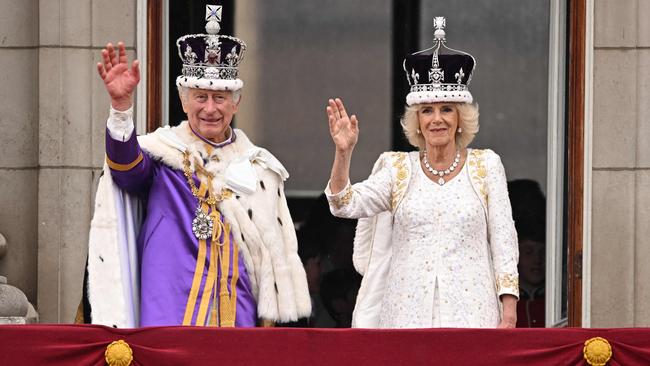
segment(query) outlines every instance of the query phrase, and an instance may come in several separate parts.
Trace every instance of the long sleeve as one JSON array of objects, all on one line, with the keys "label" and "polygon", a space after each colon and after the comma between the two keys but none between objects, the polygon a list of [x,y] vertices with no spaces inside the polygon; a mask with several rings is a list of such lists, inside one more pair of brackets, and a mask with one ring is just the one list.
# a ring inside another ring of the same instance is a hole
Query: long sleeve
[{"label": "long sleeve", "polygon": [[370,176],[364,181],[351,185],[348,183],[344,189],[336,194],[332,194],[329,182],[325,190],[326,195],[330,206],[330,210],[333,215],[338,217],[359,219],[372,216],[391,209],[392,181],[391,169],[387,153],[383,153],[379,158],[375,164],[375,168]]},{"label": "long sleeve", "polygon": [[518,274],[517,264],[519,256],[517,235],[512,216],[511,206],[507,189],[506,175],[500,157],[490,150],[486,155],[488,187],[488,209],[489,217],[488,222],[489,240],[493,262],[494,272],[498,295],[508,294],[519,297]]},{"label": "long sleeve", "polygon": [[131,193],[139,193],[150,185],[153,174],[153,164],[149,156],[142,151],[138,143],[136,134],[133,131],[132,109],[122,112],[111,108],[107,123],[106,140],[106,162],[110,169],[113,180],[117,186]]},{"label": "long sleeve", "polygon": [[132,117],[133,107],[130,108],[124,111],[120,111],[115,109],[111,106],[107,123],[107,128],[108,132],[113,139],[124,142],[129,139],[132,135],[135,127],[133,121]]}]

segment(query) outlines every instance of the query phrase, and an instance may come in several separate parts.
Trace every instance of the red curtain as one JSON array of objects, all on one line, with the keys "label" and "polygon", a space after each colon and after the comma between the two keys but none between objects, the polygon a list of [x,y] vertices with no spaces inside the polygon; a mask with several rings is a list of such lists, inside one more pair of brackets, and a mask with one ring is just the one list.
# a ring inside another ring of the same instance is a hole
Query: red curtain
[{"label": "red curtain", "polygon": [[91,325],[2,325],[0,329],[0,365],[105,365],[104,353],[108,344],[121,339],[128,343],[133,351],[133,365],[203,365],[212,364],[235,365],[354,365],[485,365],[587,365],[583,358],[584,342],[593,337],[604,337],[611,345],[614,354],[607,365],[650,365],[650,329],[637,328],[625,329],[432,329],[410,330],[310,329],[278,328],[228,329],[189,327],[157,327],[134,329],[116,329]]}]

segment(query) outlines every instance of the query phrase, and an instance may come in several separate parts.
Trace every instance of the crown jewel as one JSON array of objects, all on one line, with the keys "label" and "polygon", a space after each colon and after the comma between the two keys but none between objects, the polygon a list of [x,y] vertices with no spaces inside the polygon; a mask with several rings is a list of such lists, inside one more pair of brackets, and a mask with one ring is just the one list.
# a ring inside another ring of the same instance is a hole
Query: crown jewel
[{"label": "crown jewel", "polygon": [[405,58],[403,66],[410,89],[407,99],[407,105],[440,102],[461,102],[470,103],[474,100],[468,88],[476,62],[473,56],[467,53],[449,48],[446,44],[446,19],[442,17],[435,17],[433,21],[434,31],[434,43],[433,47],[413,53]]},{"label": "crown jewel", "polygon": [[177,78],[177,85],[186,87],[217,90],[240,90],[244,83],[238,78],[238,66],[242,62],[246,45],[243,40],[231,36],[218,34],[220,30],[220,22],[222,18],[222,6],[216,5],[206,5],[206,34],[193,34],[180,37],[176,42],[179,54],[183,64],[182,75]]}]

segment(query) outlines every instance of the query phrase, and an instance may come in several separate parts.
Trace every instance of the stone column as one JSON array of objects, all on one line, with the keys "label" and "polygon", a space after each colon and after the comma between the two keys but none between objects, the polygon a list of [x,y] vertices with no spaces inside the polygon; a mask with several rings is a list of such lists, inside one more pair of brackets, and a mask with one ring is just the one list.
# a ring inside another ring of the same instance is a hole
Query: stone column
[{"label": "stone column", "polygon": [[36,302],[37,240],[38,151],[38,0],[1,0],[0,5],[0,100],[2,104],[0,111],[0,195],[0,231],[6,240],[6,253],[0,260],[0,275],[7,276],[15,286],[22,290],[32,302]]},{"label": "stone column", "polygon": [[591,327],[625,327],[650,325],[650,286],[647,282],[650,272],[646,263],[650,255],[650,165],[650,109],[648,105],[650,94],[650,27],[646,19],[650,14],[650,2],[635,0],[595,0],[593,135],[592,230]]},{"label": "stone column", "polygon": [[635,167],[635,301],[634,325],[638,327],[650,327],[650,268],[647,263],[650,258],[650,23],[648,19],[650,15],[650,0],[639,0],[636,7],[637,27],[637,80],[636,84],[637,92],[637,123],[635,135],[637,148],[636,152],[637,160]]},{"label": "stone column", "polygon": [[124,41],[133,57],[136,23],[136,2],[131,0],[41,0],[39,4],[40,19],[39,52],[39,73],[40,77],[39,98],[39,162],[40,166],[38,192],[38,307],[42,322],[72,323],[81,297],[82,281],[86,259],[89,224],[93,208],[95,188],[104,157],[104,134],[109,102],[94,65],[100,60],[100,50],[108,42]]}]

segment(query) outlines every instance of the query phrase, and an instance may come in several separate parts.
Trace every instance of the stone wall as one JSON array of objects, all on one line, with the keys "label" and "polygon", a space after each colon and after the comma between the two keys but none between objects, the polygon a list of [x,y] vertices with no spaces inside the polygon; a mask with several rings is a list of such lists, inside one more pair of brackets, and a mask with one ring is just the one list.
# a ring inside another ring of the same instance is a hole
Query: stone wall
[{"label": "stone wall", "polygon": [[136,27],[136,0],[41,0],[39,4],[38,73],[39,77],[38,106],[38,163],[40,167],[38,178],[38,307],[42,322],[72,322],[80,300],[86,255],[89,223],[93,207],[95,185],[103,163],[105,123],[108,114],[109,100],[94,67],[100,59],[100,50],[108,42],[124,41],[132,59],[134,54]]},{"label": "stone wall", "polygon": [[36,301],[37,287],[37,226],[38,168],[38,131],[39,127],[38,98],[38,52],[38,14],[39,4],[37,0],[0,0],[0,104],[0,217],[0,232],[6,239],[6,253],[0,260],[0,275],[7,277],[8,283],[21,289],[32,303]]},{"label": "stone wall", "polygon": [[650,326],[650,268],[647,264],[650,253],[650,24],[647,20],[650,16],[650,0],[595,0],[594,5],[593,131],[592,227],[591,298],[591,327]]}]

